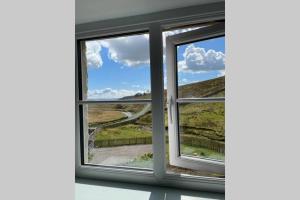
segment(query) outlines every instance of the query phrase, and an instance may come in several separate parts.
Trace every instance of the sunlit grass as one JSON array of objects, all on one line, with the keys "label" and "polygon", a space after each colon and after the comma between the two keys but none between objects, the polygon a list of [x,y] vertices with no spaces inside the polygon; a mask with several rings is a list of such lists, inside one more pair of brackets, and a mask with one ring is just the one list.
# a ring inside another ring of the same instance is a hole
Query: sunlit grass
[{"label": "sunlit grass", "polygon": [[95,138],[95,142],[98,140],[118,139],[122,139],[139,138],[150,136],[152,136],[151,131],[148,130],[143,127],[144,126],[132,124],[128,124],[126,125],[125,125],[113,128],[106,128],[97,133]]},{"label": "sunlit grass", "polygon": [[198,147],[189,146],[182,144],[181,143],[181,147],[180,145],[182,155],[192,156],[206,158],[214,159],[219,160],[223,160],[225,159],[225,155],[209,149]]},{"label": "sunlit grass", "polygon": [[99,123],[104,123],[108,122],[123,119],[121,118],[126,118],[126,115],[123,113],[119,111],[103,111],[101,110],[93,111],[94,110],[90,111],[89,110],[88,121],[90,124]]}]

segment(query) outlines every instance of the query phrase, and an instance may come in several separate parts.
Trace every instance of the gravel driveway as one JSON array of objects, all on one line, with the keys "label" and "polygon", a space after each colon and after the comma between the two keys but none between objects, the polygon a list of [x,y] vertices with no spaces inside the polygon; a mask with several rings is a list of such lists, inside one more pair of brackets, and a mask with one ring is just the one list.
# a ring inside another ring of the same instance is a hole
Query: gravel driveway
[{"label": "gravel driveway", "polygon": [[121,165],[130,161],[137,157],[144,155],[146,153],[152,152],[152,147],[151,143],[146,145],[135,145],[121,146],[115,147],[99,148],[95,148],[90,151],[93,155],[92,159],[89,162],[93,164],[112,165]]}]

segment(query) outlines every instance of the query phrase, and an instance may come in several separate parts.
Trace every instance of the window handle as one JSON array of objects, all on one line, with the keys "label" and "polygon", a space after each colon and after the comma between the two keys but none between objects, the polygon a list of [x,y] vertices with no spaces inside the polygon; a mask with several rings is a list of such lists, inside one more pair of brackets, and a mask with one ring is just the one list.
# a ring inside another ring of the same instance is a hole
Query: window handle
[{"label": "window handle", "polygon": [[170,122],[173,123],[172,114],[172,102],[173,104],[172,100],[172,96],[170,96],[168,102],[167,101],[168,107],[168,109],[170,118]]}]

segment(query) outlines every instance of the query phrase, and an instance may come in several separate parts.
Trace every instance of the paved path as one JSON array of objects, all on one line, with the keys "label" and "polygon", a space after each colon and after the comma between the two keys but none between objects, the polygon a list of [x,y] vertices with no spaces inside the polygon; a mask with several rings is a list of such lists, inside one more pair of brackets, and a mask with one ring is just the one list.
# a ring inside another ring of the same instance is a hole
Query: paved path
[{"label": "paved path", "polygon": [[93,164],[114,165],[118,165],[126,163],[129,161],[133,160],[135,158],[145,154],[146,153],[152,152],[152,147],[151,143],[146,145],[136,145],[120,146],[116,147],[98,148],[91,149],[91,153],[93,154],[93,158],[90,162]]},{"label": "paved path", "polygon": [[133,117],[131,116],[133,115],[132,112],[121,112],[125,115],[126,115],[127,118]]},{"label": "paved path", "polygon": [[104,124],[100,127],[106,127],[117,126],[118,124],[122,124],[133,121],[139,118],[144,115],[149,111],[150,111],[151,105],[151,104],[146,104],[144,108],[140,111],[137,113],[133,114],[129,112],[121,112],[124,113],[127,117],[127,118],[123,120],[110,123]]}]

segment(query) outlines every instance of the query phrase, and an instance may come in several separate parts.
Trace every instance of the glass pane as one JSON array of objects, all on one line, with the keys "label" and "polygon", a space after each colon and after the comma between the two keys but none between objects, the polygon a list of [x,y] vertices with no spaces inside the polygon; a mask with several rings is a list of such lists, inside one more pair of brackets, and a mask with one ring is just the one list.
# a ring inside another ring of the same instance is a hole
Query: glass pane
[{"label": "glass pane", "polygon": [[195,26],[191,26],[174,29],[166,31],[164,31],[162,35],[163,37],[163,52],[164,58],[163,62],[164,74],[164,89],[167,89],[167,78],[166,61],[165,57],[166,53],[166,37],[179,34],[182,33],[187,32],[201,28],[206,26],[202,26],[196,25]]},{"label": "glass pane", "polygon": [[208,39],[208,40],[190,43],[177,46],[177,74],[178,94],[178,98],[188,98],[211,97],[225,97],[225,37],[217,37],[219,38]]},{"label": "glass pane", "polygon": [[150,70],[149,47],[149,34],[138,34],[112,38],[87,41],[81,42],[82,50],[82,99],[85,100],[119,99],[123,98],[140,99],[151,98],[150,87]]},{"label": "glass pane", "polygon": [[153,164],[152,159],[153,155],[152,150],[152,127],[151,104],[91,104],[87,105],[84,105],[83,114],[87,117],[83,120],[84,124],[84,133],[86,145],[85,151],[87,152],[85,162],[86,163],[98,165],[122,166],[144,168],[152,168]]},{"label": "glass pane", "polygon": [[218,160],[224,160],[225,154],[225,110],[223,101],[216,103],[184,103],[178,104],[179,115],[179,124],[180,146],[180,154],[183,156],[189,156],[202,158],[206,158]]},{"label": "glass pane", "polygon": [[[225,71],[223,70],[208,71],[206,74],[198,72],[186,70],[181,70],[178,73],[178,87],[179,91],[178,98],[210,97],[224,97],[225,93],[225,90],[221,91],[224,87],[225,76]],[[176,174],[186,174],[196,176],[200,176],[219,177],[223,178],[226,176],[223,174],[219,174],[196,170],[170,165],[169,160],[169,155],[168,130],[168,117],[167,110],[165,110],[165,123],[166,147],[167,173]],[[204,25],[197,25],[199,26],[188,27],[164,32],[163,35],[164,46],[166,46],[165,42],[167,36],[173,35],[185,32],[190,31],[204,27]],[[217,51],[225,52],[224,47],[224,36],[223,38],[223,44],[215,45],[208,41],[203,47],[207,49],[214,49]],[[178,61],[183,61],[187,60],[183,55],[188,44],[184,45],[179,45],[177,52],[178,52],[177,57]],[[167,76],[166,63],[164,58],[164,78],[165,98],[164,100],[166,109],[166,97],[167,81],[166,74]],[[190,151],[191,149],[186,148],[182,148],[184,152],[187,156],[191,154],[196,152]],[[200,42],[195,42],[194,45],[198,46]],[[181,62],[181,67],[183,66],[184,62]],[[202,152],[196,151],[197,154]],[[164,48],[164,56],[166,53]],[[224,159],[224,155],[220,156]],[[199,150],[200,148],[196,149]]]}]

